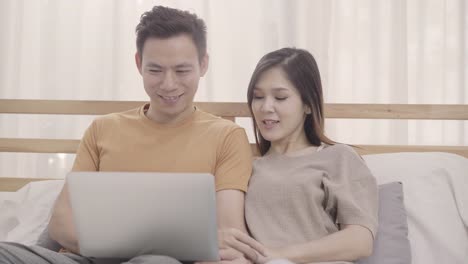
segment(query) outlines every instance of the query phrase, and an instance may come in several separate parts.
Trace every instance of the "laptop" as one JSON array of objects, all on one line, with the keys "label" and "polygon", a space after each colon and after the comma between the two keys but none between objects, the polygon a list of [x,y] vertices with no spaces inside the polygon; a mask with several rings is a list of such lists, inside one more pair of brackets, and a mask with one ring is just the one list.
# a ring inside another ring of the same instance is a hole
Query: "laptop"
[{"label": "laptop", "polygon": [[210,174],[198,173],[151,173],[129,172],[72,172],[67,175],[67,180],[74,221],[78,238],[80,252],[83,256],[99,258],[114,258],[129,259],[136,256],[149,254],[170,256],[181,261],[219,261],[218,248],[214,176]]}]

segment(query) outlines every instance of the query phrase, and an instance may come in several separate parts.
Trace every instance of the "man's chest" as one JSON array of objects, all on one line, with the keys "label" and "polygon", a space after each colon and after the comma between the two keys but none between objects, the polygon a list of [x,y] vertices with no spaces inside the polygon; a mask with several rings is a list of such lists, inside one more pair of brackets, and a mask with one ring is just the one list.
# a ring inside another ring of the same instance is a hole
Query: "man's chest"
[{"label": "man's chest", "polygon": [[208,172],[213,173],[215,169],[218,155],[218,146],[211,141],[207,141],[195,136],[190,137],[154,136],[130,136],[124,135],[115,135],[112,140],[104,141],[99,150],[100,160],[99,169],[102,171],[153,171],[176,172]]}]

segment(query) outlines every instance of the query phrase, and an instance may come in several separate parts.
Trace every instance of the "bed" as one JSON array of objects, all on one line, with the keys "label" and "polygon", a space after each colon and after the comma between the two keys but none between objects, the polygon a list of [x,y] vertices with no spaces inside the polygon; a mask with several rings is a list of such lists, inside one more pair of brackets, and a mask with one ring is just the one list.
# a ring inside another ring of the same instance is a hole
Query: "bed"
[{"label": "bed", "polygon": [[[358,145],[355,149],[361,154],[376,177],[380,187],[390,184],[400,183],[400,194],[385,196],[386,191],[382,188],[381,202],[400,203],[400,208],[384,205],[379,212],[379,223],[381,218],[390,229],[379,231],[377,238],[381,244],[374,251],[376,258],[362,261],[362,263],[406,263],[400,257],[409,253],[412,263],[468,263],[468,191],[468,146]],[[14,241],[29,244],[36,244],[47,223],[51,207],[63,184],[63,179],[50,179],[43,177],[28,177],[28,175],[12,175],[0,178],[0,240]],[[325,104],[325,118],[356,119],[410,119],[433,120],[468,120],[468,105],[415,105],[393,104]],[[98,115],[127,110],[141,105],[145,102],[133,101],[92,101],[0,99],[0,114],[17,115],[29,114],[40,115]],[[0,138],[0,152],[33,153],[74,153],[79,143],[78,139],[56,139],[22,138]],[[240,118],[251,116],[245,103],[211,102],[196,103],[199,108],[235,122]],[[257,155],[254,144],[251,150]]]}]

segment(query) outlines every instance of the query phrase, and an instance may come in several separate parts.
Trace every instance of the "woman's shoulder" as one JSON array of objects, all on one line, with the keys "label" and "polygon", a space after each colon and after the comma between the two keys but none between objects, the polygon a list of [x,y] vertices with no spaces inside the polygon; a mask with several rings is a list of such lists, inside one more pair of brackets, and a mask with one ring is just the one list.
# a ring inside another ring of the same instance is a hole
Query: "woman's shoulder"
[{"label": "woman's shoulder", "polygon": [[326,150],[326,152],[333,154],[334,156],[339,155],[337,156],[350,157],[360,157],[359,155],[352,146],[346,144],[338,143],[337,144],[329,145],[328,144],[324,145],[324,146],[322,150]]},{"label": "woman's shoulder", "polygon": [[343,144],[336,144],[332,145],[327,145],[323,150],[319,152],[321,157],[325,163],[330,164],[330,166],[348,166],[352,167],[357,166],[361,166],[366,163],[363,158],[356,152],[355,148],[349,145]]},{"label": "woman's shoulder", "polygon": [[324,143],[317,148],[308,148],[303,150],[299,153],[291,154],[273,154],[255,157],[253,162],[268,162],[270,161],[279,162],[283,160],[290,162],[297,160],[302,160],[312,158],[316,159],[321,157],[334,159],[341,158],[351,158],[356,157],[360,158],[359,154],[354,150],[354,148],[348,145],[339,143],[334,145]]},{"label": "woman's shoulder", "polygon": [[327,164],[327,171],[329,171],[332,176],[339,178],[348,178],[353,180],[362,179],[370,179],[374,182],[373,177],[365,161],[356,151],[354,147],[344,144],[334,144],[336,145],[331,145],[324,149],[323,156],[327,155],[325,164]]}]

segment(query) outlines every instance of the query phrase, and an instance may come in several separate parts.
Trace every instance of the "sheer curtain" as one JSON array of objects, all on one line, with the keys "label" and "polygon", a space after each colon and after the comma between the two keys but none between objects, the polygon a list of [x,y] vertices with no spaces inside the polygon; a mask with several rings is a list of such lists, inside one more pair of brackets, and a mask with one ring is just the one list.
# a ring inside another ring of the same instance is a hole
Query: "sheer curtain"
[{"label": "sheer curtain", "polygon": [[[319,64],[323,80],[326,103],[395,103],[468,104],[468,6],[464,0],[257,0],[189,0],[145,1],[84,0],[78,1],[56,0],[2,0],[0,6],[0,98],[44,99],[123,100],[147,100],[134,62],[135,42],[134,29],[142,13],[157,3],[196,12],[207,23],[210,64],[208,73],[202,81],[196,97],[196,101],[246,101],[246,88],[252,71],[262,55],[279,47],[292,46],[306,49],[313,53]],[[355,144],[427,144],[468,145],[468,123],[459,121],[449,121],[327,120],[327,132],[334,140]],[[0,119],[0,137],[80,138],[92,118],[88,116],[77,117],[69,116],[60,117],[27,115],[17,116],[2,115]],[[22,154],[2,153],[0,157],[0,177],[16,176],[27,177],[63,177],[73,162],[73,155]],[[240,120],[251,137],[250,120]]]}]

